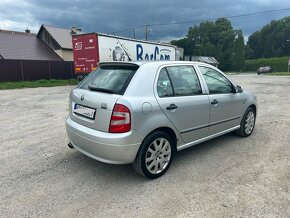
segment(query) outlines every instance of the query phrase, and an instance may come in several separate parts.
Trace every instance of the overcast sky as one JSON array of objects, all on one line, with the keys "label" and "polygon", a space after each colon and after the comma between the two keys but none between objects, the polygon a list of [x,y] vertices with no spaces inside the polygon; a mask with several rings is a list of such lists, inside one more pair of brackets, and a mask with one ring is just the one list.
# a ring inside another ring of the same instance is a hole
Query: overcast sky
[{"label": "overcast sky", "polygon": [[159,26],[155,26],[152,24],[167,24],[181,22],[204,20],[222,17],[229,17],[239,15],[282,9],[287,9],[282,11],[242,17],[231,18],[229,19],[235,29],[241,29],[245,37],[260,29],[272,20],[280,19],[286,16],[290,16],[290,5],[289,0],[238,0],[234,1],[230,0],[162,0],[164,1],[156,0],[83,0],[0,0],[0,29],[23,31],[28,27],[33,32],[37,33],[42,23],[60,27],[67,28],[75,26],[87,32],[113,33],[128,37],[133,37],[133,31],[131,30],[120,32],[118,31],[140,27],[135,30],[136,39],[144,39],[145,28],[140,26],[149,25],[149,40],[156,40],[167,41],[185,37],[189,27],[198,24],[197,22]]}]

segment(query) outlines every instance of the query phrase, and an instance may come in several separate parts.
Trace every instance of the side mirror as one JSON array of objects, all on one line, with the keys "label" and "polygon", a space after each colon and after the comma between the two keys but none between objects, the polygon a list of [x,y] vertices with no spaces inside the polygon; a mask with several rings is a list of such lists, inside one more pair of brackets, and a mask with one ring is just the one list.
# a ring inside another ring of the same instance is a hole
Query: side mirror
[{"label": "side mirror", "polygon": [[242,93],[243,91],[243,87],[242,87],[238,85],[236,87],[236,93]]}]

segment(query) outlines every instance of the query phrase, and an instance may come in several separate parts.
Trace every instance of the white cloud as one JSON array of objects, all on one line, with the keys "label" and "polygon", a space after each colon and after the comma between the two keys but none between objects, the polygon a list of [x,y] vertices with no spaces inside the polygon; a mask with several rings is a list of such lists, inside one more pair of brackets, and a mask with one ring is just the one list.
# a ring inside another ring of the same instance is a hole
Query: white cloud
[{"label": "white cloud", "polygon": [[27,28],[31,30],[31,32],[37,33],[39,29],[40,26],[37,24],[33,24],[30,22],[20,22],[8,20],[2,20],[1,18],[0,25],[0,29],[16,31],[24,32],[26,29]]},{"label": "white cloud", "polygon": [[1,0],[0,3],[0,8],[1,6],[8,7],[21,7],[19,8],[25,7],[29,7],[31,5],[29,1],[21,0]]}]

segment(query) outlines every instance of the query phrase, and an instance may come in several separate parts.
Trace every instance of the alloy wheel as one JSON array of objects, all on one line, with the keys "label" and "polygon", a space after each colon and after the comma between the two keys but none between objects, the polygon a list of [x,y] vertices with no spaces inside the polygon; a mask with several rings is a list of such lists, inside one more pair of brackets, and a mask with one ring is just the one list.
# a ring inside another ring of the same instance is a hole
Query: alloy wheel
[{"label": "alloy wheel", "polygon": [[145,160],[145,164],[148,171],[153,174],[158,174],[165,170],[170,161],[171,157],[171,147],[170,143],[167,139],[163,138],[158,138],[151,143],[146,153]]},{"label": "alloy wheel", "polygon": [[253,111],[250,111],[247,115],[245,121],[245,132],[247,135],[251,133],[254,127],[255,123],[255,115]]}]

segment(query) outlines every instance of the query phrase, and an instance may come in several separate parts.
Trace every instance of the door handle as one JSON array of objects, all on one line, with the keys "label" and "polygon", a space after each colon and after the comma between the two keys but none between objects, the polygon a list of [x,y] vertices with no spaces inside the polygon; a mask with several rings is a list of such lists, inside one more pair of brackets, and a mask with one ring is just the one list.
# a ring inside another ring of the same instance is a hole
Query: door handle
[{"label": "door handle", "polygon": [[219,103],[215,98],[211,103],[213,105],[215,105]]},{"label": "door handle", "polygon": [[165,108],[168,110],[173,110],[178,108],[175,104],[171,104],[167,107]]}]

